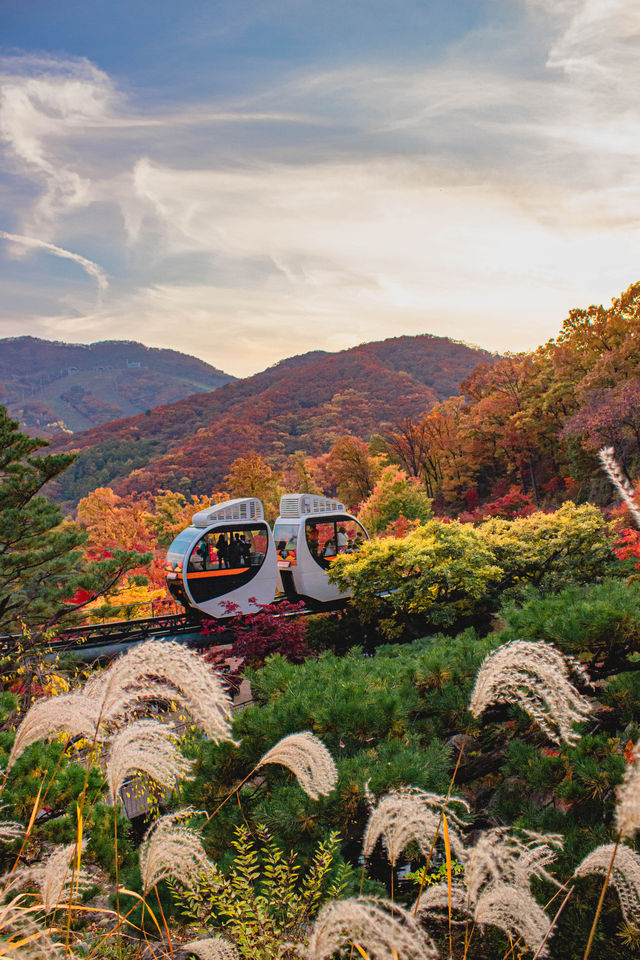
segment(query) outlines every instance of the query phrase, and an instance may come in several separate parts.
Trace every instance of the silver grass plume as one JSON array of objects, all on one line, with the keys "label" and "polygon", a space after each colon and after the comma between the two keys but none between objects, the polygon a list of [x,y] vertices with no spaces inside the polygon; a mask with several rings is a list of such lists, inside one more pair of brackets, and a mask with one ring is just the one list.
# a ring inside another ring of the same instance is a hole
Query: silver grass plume
[{"label": "silver grass plume", "polygon": [[[417,912],[418,916],[424,915],[434,917],[432,919],[448,921],[449,892],[447,881],[441,883],[425,887],[417,904]],[[469,896],[465,883],[453,882],[451,888],[451,902],[452,910],[472,915],[473,911],[469,903]],[[466,921],[452,919],[452,923],[466,923]],[[414,903],[412,911],[416,908]]]},{"label": "silver grass plume", "polygon": [[180,821],[196,812],[189,808],[184,809],[164,816],[155,821],[147,833],[139,851],[139,858],[143,889],[146,894],[155,884],[170,876],[174,877],[185,886],[192,889],[198,881],[198,874],[212,871],[212,865],[207,857],[198,834]]},{"label": "silver grass plume", "polygon": [[635,493],[634,489],[624,475],[620,466],[615,458],[615,452],[613,447],[604,447],[597,453],[604,469],[634,518],[637,526],[640,527],[640,511],[634,500]]},{"label": "silver grass plume", "polygon": [[132,649],[113,663],[103,674],[85,684],[85,693],[100,699],[103,720],[111,721],[123,716],[137,704],[156,696],[160,699],[173,699],[188,712],[195,723],[215,742],[231,740],[231,701],[216,671],[208,665],[200,655],[175,642],[162,642],[150,640]]},{"label": "silver grass plume", "polygon": [[623,783],[619,786],[617,792],[616,821],[619,834],[623,837],[631,837],[640,826],[640,741],[634,745],[631,757],[631,762],[627,767]]},{"label": "silver grass plume", "polygon": [[17,729],[15,738],[7,765],[7,771],[30,744],[42,740],[50,740],[65,732],[69,737],[81,736],[92,740],[96,734],[99,716],[99,708],[95,701],[81,693],[75,692],[37,701],[29,708]]},{"label": "silver grass plume", "polygon": [[174,728],[155,720],[145,719],[132,722],[123,728],[110,740],[106,774],[110,797],[113,803],[117,801],[121,787],[130,771],[138,771],[149,777],[164,788],[173,789],[181,779],[187,778],[192,766],[191,761],[184,757],[171,737],[175,734]]},{"label": "silver grass plume", "polygon": [[[468,810],[467,802],[455,797],[449,798],[410,787],[406,786],[390,791],[381,798],[372,810],[363,838],[363,855],[366,860],[370,857],[379,838],[383,839],[391,863],[395,866],[403,851],[412,840],[416,843],[424,856],[428,857],[435,836],[442,833],[442,813],[445,808],[449,829],[450,847],[459,859],[464,859],[464,842],[458,831],[465,824],[449,805],[460,804]],[[372,798],[367,789],[368,799]]]},{"label": "silver grass plume", "polygon": [[354,941],[372,958],[379,960],[394,960],[394,955],[405,960],[437,960],[438,953],[431,940],[414,917],[405,909],[388,901],[372,898],[358,897],[329,903],[322,907],[311,930],[306,948],[299,944],[297,951],[308,960],[325,960],[339,951],[346,951]]},{"label": "silver grass plume", "polygon": [[[42,871],[37,882],[39,887],[44,907],[46,913],[50,913],[58,904],[64,892],[68,891],[71,883],[72,870],[71,863],[76,853],[76,843],[57,848],[48,858],[42,866]],[[80,891],[86,889],[92,885],[93,881],[89,874],[81,867],[79,873],[76,869],[74,880],[74,890]]]},{"label": "silver grass plume", "polygon": [[[17,870],[5,878],[8,882],[5,893],[10,889],[23,887],[28,884],[35,883],[39,889],[45,913],[49,913],[60,905],[67,906],[68,900],[61,904],[62,896],[70,889],[72,873],[72,861],[76,853],[76,845],[73,843],[55,848],[49,857],[44,862]],[[91,876],[82,868],[78,874],[77,870],[74,879],[74,890],[85,890],[93,884]]]},{"label": "silver grass plume", "polygon": [[465,865],[465,877],[471,903],[476,903],[484,887],[496,883],[528,889],[532,877],[545,880],[557,886],[562,886],[546,869],[557,857],[556,851],[562,847],[563,839],[560,835],[535,833],[530,831],[522,831],[525,839],[521,839],[504,827],[496,827],[483,832],[474,846],[467,849]]},{"label": "silver grass plume", "polygon": [[64,944],[55,943],[44,928],[39,925],[33,917],[41,908],[27,905],[22,895],[18,895],[7,904],[0,906],[0,948],[3,956],[9,956],[14,960],[60,960],[64,954]]},{"label": "silver grass plume", "polygon": [[502,645],[485,658],[478,673],[468,708],[477,719],[491,703],[513,704],[524,710],[540,727],[549,738],[556,742],[563,740],[571,745],[580,738],[572,724],[586,720],[591,711],[591,703],[577,691],[569,679],[572,672],[588,683],[589,679],[584,666],[573,658],[565,657],[550,644],[543,641],[534,642],[515,640]]},{"label": "silver grass plume", "polygon": [[[16,821],[0,821],[0,842],[6,843],[10,843],[24,834],[25,830],[24,826]],[[1,806],[0,810],[4,808]]]},{"label": "silver grass plume", "polygon": [[305,731],[286,736],[277,743],[262,757],[257,765],[256,770],[266,764],[273,763],[284,765],[294,773],[302,789],[313,799],[318,799],[319,795],[328,795],[338,780],[337,768],[330,753],[321,740],[309,731]]},{"label": "silver grass plume", "polygon": [[522,939],[529,949],[538,957],[547,956],[545,941],[550,931],[551,921],[528,890],[521,887],[498,883],[487,887],[477,901],[473,919],[480,926],[489,925],[496,926],[508,935],[511,940]]},{"label": "silver grass plume", "polygon": [[235,945],[228,940],[222,937],[213,937],[200,940],[191,941],[181,947],[181,951],[193,954],[201,960],[240,960],[240,955]]},{"label": "silver grass plume", "polygon": [[[622,912],[625,920],[630,924],[640,928],[640,856],[624,844],[619,843],[608,883],[616,888]],[[587,855],[575,871],[574,876],[585,876],[591,874],[607,875],[615,844],[606,844],[598,847]]]}]

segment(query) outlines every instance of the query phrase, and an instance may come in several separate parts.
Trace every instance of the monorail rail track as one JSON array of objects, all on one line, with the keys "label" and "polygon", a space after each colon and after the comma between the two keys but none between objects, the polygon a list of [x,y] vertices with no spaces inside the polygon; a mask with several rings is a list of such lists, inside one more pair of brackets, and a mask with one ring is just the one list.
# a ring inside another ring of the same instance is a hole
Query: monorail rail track
[{"label": "monorail rail track", "polygon": [[[219,633],[208,635],[202,632],[204,623],[209,619],[195,611],[184,612],[77,626],[64,629],[46,645],[51,652],[71,655],[84,662],[91,662],[101,659],[107,660],[146,640],[175,640],[192,648],[203,648],[233,643],[233,621],[241,618],[230,618],[226,623],[227,629],[223,635]],[[0,654],[9,655],[20,646],[22,639],[17,636],[0,637]],[[287,610],[274,616],[302,616],[317,612],[307,607],[293,612]],[[215,620],[219,625],[225,621]],[[275,605],[283,601],[275,600]]]}]

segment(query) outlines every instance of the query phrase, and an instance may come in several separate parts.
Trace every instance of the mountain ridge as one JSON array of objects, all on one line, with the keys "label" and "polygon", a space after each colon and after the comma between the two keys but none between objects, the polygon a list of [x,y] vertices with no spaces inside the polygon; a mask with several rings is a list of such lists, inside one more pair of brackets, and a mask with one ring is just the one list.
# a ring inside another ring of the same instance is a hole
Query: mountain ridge
[{"label": "mountain ridge", "polygon": [[234,459],[255,451],[277,465],[299,450],[311,455],[325,453],[342,434],[366,437],[390,430],[406,416],[418,416],[435,403],[459,392],[459,384],[481,363],[492,363],[495,355],[445,338],[422,334],[366,343],[335,353],[315,351],[286,359],[249,378],[226,383],[211,393],[202,393],[70,436],[55,438],[54,449],[79,451],[78,460],[63,477],[56,495],[70,503],[96,486],[111,485],[121,493],[140,493],[168,488],[190,493],[209,493],[220,484]]},{"label": "mountain ridge", "polygon": [[133,340],[102,340],[87,345],[27,336],[0,339],[0,400],[27,431],[45,436],[68,430],[76,432],[116,419],[133,415],[166,402],[171,402],[199,392],[212,390],[236,378],[199,359],[175,350],[150,347]]}]

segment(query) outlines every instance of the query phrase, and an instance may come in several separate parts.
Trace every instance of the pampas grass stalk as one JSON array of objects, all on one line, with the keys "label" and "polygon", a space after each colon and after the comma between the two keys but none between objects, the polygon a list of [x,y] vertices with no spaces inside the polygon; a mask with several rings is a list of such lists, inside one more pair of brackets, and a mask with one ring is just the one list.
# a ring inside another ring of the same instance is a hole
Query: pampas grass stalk
[{"label": "pampas grass stalk", "polygon": [[[94,749],[102,722],[113,723],[143,701],[155,697],[162,699],[174,699],[180,703],[207,735],[216,742],[230,740],[231,702],[217,673],[196,653],[175,642],[146,641],[118,659],[102,674],[96,674],[85,683],[82,695],[87,701],[97,705],[97,718],[93,743]],[[82,822],[89,772],[88,765],[78,810],[78,823]],[[71,905],[73,897],[73,876],[67,922],[67,946],[70,928]]]},{"label": "pampas grass stalk", "polygon": [[212,866],[205,852],[198,834],[179,821],[196,813],[190,807],[159,818],[149,829],[139,851],[140,868],[143,890],[145,894],[154,886],[166,877],[173,876],[191,890],[197,882],[197,874],[210,871]]},{"label": "pampas grass stalk", "polygon": [[[463,883],[452,882],[450,892],[448,880],[429,886],[422,892],[420,900],[416,901],[418,905],[418,915],[432,915],[434,919],[443,921],[448,919],[448,915],[443,915],[438,911],[449,911],[449,900],[451,900],[451,909],[460,912],[466,913],[471,912],[466,887]],[[461,924],[466,921],[457,921],[452,919],[452,924]]]},{"label": "pampas grass stalk", "polygon": [[[426,792],[413,787],[401,787],[382,796],[372,811],[364,833],[362,848],[363,857],[367,859],[371,856],[378,840],[382,838],[391,863],[394,867],[409,842],[415,842],[424,856],[428,857],[430,836],[438,837],[443,826],[444,809],[448,803],[457,803],[468,809],[468,804],[463,800]],[[454,812],[449,811],[449,830],[451,846],[458,857],[463,857],[464,844],[457,830],[465,824]]]},{"label": "pampas grass stalk", "polygon": [[132,771],[138,771],[144,774],[166,789],[173,789],[181,779],[187,778],[192,766],[191,761],[184,757],[171,738],[176,735],[174,728],[155,720],[145,719],[131,722],[114,736],[109,743],[109,753],[106,769],[106,775],[111,803],[117,804],[121,788],[128,774]]},{"label": "pampas grass stalk", "polygon": [[218,936],[199,940],[191,941],[183,946],[182,949],[193,954],[201,960],[240,960],[239,952],[233,943],[222,937]]},{"label": "pampas grass stalk", "polygon": [[523,940],[529,949],[542,957],[546,955],[544,946],[551,927],[550,920],[527,888],[497,882],[490,884],[483,892],[477,902],[474,915],[476,923],[481,927],[487,924],[497,927],[507,934],[511,940]]},{"label": "pampas grass stalk", "polygon": [[143,701],[155,698],[177,702],[210,739],[217,743],[232,740],[231,731],[232,704],[218,674],[200,655],[173,641],[161,642],[150,640],[132,649],[113,663],[103,674],[92,678],[85,684],[85,694],[99,699],[105,720],[117,720]]},{"label": "pampas grass stalk", "polygon": [[597,926],[604,902],[605,896],[613,868],[620,841],[619,835],[613,847],[607,871],[602,887],[591,928],[585,951],[583,956],[583,960],[588,960],[591,950]]},{"label": "pampas grass stalk", "polygon": [[620,842],[617,849],[614,863],[610,871],[615,844],[608,844],[599,846],[586,856],[575,871],[573,876],[580,877],[592,874],[606,875],[609,871],[610,875],[609,883],[616,889],[624,919],[630,924],[640,928],[640,855]]},{"label": "pampas grass stalk", "polygon": [[293,772],[301,787],[312,799],[318,799],[320,795],[328,795],[333,789],[338,779],[337,768],[330,753],[322,741],[308,730],[286,736],[265,753],[256,766],[255,771],[267,764],[281,764]]},{"label": "pampas grass stalk", "polygon": [[81,693],[75,692],[37,701],[29,708],[17,729],[15,739],[8,759],[7,772],[28,746],[39,740],[52,740],[61,733],[67,733],[70,737],[81,736],[91,740],[97,735],[99,708],[95,701]]},{"label": "pampas grass stalk", "polygon": [[[571,887],[567,892],[551,923],[548,931],[542,943],[531,960],[537,960],[544,955],[542,951],[546,948],[547,941],[552,934],[559,918],[573,893],[575,888]],[[547,907],[558,894],[557,892],[552,899],[546,905]]]},{"label": "pampas grass stalk", "polygon": [[638,527],[640,527],[640,511],[634,500],[635,491],[624,475],[620,466],[615,457],[615,451],[613,447],[603,447],[598,454],[601,463],[605,471],[631,513]]},{"label": "pampas grass stalk", "polygon": [[[13,888],[19,888],[28,883],[35,883],[39,889],[45,914],[49,914],[58,908],[62,895],[70,886],[69,873],[73,858],[75,858],[76,845],[73,843],[57,847],[44,862],[20,870],[8,875],[8,884],[5,888],[5,892]],[[81,870],[76,880],[76,889],[86,889],[93,883],[87,871]]]},{"label": "pampas grass stalk", "polygon": [[546,881],[558,887],[562,886],[545,868],[557,858],[556,850],[562,846],[562,836],[553,834],[540,834],[523,830],[525,840],[520,839],[507,828],[497,827],[484,831],[475,845],[467,850],[465,876],[471,902],[477,902],[483,889],[492,884],[499,883],[503,885],[529,888],[532,876]]},{"label": "pampas grass stalk", "polygon": [[0,932],[3,938],[1,943],[6,950],[5,956],[11,956],[17,960],[59,960],[62,956],[62,946],[52,940],[47,931],[36,923],[31,914],[38,913],[40,907],[24,905],[24,895],[18,895],[7,904],[0,906]]},{"label": "pampas grass stalk", "polygon": [[479,717],[490,704],[503,703],[516,705],[527,713],[550,739],[556,742],[562,740],[573,745],[579,738],[572,725],[587,719],[592,709],[591,703],[575,689],[569,678],[572,671],[588,684],[589,678],[583,665],[573,658],[565,657],[550,644],[543,641],[534,642],[515,640],[502,645],[486,657],[479,670],[471,697],[469,708],[475,718]]},{"label": "pampas grass stalk", "polygon": [[[450,800],[455,781],[460,765],[469,733],[470,724],[467,724],[464,734],[454,769],[450,780],[444,804],[442,805],[441,816],[445,813],[448,804]],[[439,831],[439,826],[433,837],[426,862],[425,871],[419,889],[415,905],[413,911],[414,917],[417,913],[421,897],[426,881],[426,875],[428,870]]]},{"label": "pampas grass stalk", "polygon": [[[624,780],[617,792],[616,818],[618,829],[618,835],[614,844],[606,848],[611,854],[606,872],[584,955],[583,960],[588,960],[607,889],[614,870],[614,865],[619,848],[627,852],[627,847],[620,847],[621,840],[634,834],[640,826],[640,803],[637,798],[640,787],[640,742],[633,749],[632,762],[627,769]],[[623,908],[623,914],[628,905],[627,897],[637,880],[636,863],[624,853],[624,866],[620,866],[619,875],[614,873],[614,884],[618,884],[617,889],[625,889],[626,896]],[[578,871],[604,872],[602,848],[597,848],[579,866]],[[622,885],[624,881],[627,885],[626,889]],[[629,873],[628,879],[625,870]]]},{"label": "pampas grass stalk", "polygon": [[331,792],[337,781],[337,769],[330,753],[320,739],[308,731],[287,735],[266,752],[252,769],[207,817],[208,820],[212,819],[233,795],[239,795],[240,788],[263,766],[270,763],[277,763],[285,766],[293,772],[303,790],[314,799],[318,799],[321,794],[326,795]]},{"label": "pampas grass stalk", "polygon": [[411,913],[402,907],[375,898],[360,897],[331,902],[322,907],[311,930],[307,947],[299,945],[297,949],[300,955],[308,960],[326,960],[351,942],[357,946],[361,954],[381,960],[391,960],[399,955],[405,960],[437,960],[438,954],[431,940]]},{"label": "pampas grass stalk", "polygon": [[0,821],[0,842],[5,843],[10,843],[22,836],[26,830],[23,825],[14,821]]}]

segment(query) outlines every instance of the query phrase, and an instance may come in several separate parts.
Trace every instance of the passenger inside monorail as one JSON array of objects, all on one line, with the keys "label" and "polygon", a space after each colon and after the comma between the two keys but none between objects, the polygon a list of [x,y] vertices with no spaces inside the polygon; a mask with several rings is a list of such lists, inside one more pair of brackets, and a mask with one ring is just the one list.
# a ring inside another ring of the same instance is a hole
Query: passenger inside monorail
[{"label": "passenger inside monorail", "polygon": [[267,546],[267,539],[264,529],[253,529],[229,527],[222,532],[213,531],[204,535],[193,548],[188,562],[187,573],[218,573],[225,570],[235,570],[239,572],[250,567],[260,566],[263,562]]},{"label": "passenger inside monorail", "polygon": [[367,539],[364,529],[357,521],[351,518],[333,518],[328,520],[312,519],[306,520],[306,537],[310,553],[319,565],[326,569],[330,566],[333,560],[340,554],[355,552]]}]

